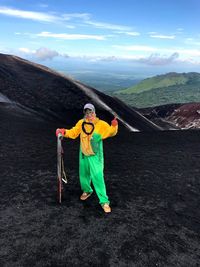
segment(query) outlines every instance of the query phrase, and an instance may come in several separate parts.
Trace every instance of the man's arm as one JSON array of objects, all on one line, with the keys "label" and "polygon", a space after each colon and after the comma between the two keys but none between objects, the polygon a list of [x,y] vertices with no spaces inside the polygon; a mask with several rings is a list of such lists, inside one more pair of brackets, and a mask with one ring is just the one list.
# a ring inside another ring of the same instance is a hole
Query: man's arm
[{"label": "man's arm", "polygon": [[60,133],[66,138],[76,139],[79,135],[81,131],[81,127],[82,123],[83,120],[79,120],[76,124],[75,126],[70,129],[66,129],[62,128],[63,129],[57,129],[56,132],[56,136]]},{"label": "man's arm", "polygon": [[107,139],[105,138],[111,137],[116,135],[118,131],[118,122],[116,118],[113,120],[112,121],[110,126],[107,122],[103,121],[99,122],[101,123],[100,129],[100,133],[102,137],[102,139]]}]

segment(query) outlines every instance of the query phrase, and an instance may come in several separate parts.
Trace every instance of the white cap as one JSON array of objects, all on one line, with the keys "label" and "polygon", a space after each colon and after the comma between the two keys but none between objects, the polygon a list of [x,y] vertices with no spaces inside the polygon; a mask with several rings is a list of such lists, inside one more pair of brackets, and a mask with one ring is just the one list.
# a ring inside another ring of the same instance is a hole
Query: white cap
[{"label": "white cap", "polygon": [[84,110],[87,109],[89,109],[93,111],[91,112],[95,112],[95,108],[93,104],[89,103],[87,103],[86,105],[85,103]]}]

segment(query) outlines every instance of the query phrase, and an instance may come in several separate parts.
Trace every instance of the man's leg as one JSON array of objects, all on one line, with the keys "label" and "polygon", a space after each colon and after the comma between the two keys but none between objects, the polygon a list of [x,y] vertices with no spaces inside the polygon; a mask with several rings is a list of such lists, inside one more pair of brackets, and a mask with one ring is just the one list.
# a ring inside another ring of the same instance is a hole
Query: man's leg
[{"label": "man's leg", "polygon": [[91,186],[91,181],[90,170],[88,161],[88,157],[80,153],[79,164],[79,176],[80,180],[81,190],[86,193],[92,193],[93,191],[92,187]]},{"label": "man's leg", "polygon": [[99,160],[98,156],[92,156],[88,158],[89,163],[90,173],[93,185],[99,199],[99,203],[102,205],[106,203],[110,203],[106,192],[106,188],[104,180],[103,169],[103,163]]}]

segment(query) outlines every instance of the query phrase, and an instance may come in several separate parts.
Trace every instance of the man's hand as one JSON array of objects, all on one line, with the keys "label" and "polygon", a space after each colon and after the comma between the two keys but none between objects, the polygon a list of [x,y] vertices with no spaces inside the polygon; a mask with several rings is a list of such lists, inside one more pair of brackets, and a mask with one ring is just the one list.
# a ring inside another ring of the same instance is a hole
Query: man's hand
[{"label": "man's hand", "polygon": [[56,128],[56,136],[59,136],[57,135],[62,134],[63,137],[65,134],[65,129],[63,128],[60,129],[59,127],[57,130]]},{"label": "man's hand", "polygon": [[118,124],[118,122],[116,118],[114,118],[111,122],[112,127],[113,126],[117,126]]}]

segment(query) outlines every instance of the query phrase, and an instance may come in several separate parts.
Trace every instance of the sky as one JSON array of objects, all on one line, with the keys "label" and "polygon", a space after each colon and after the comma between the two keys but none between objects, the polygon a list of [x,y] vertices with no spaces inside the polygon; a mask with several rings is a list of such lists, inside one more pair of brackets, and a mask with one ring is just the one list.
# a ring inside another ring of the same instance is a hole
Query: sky
[{"label": "sky", "polygon": [[171,71],[185,72],[190,71],[200,71],[200,0],[194,0],[75,0],[59,0],[55,1],[39,0],[0,0],[0,53],[13,54],[46,65],[54,65],[58,67],[64,64],[68,66],[81,61],[82,66],[90,64],[102,66],[111,66],[121,68],[122,70],[127,68],[144,71],[153,70],[156,72]]}]

